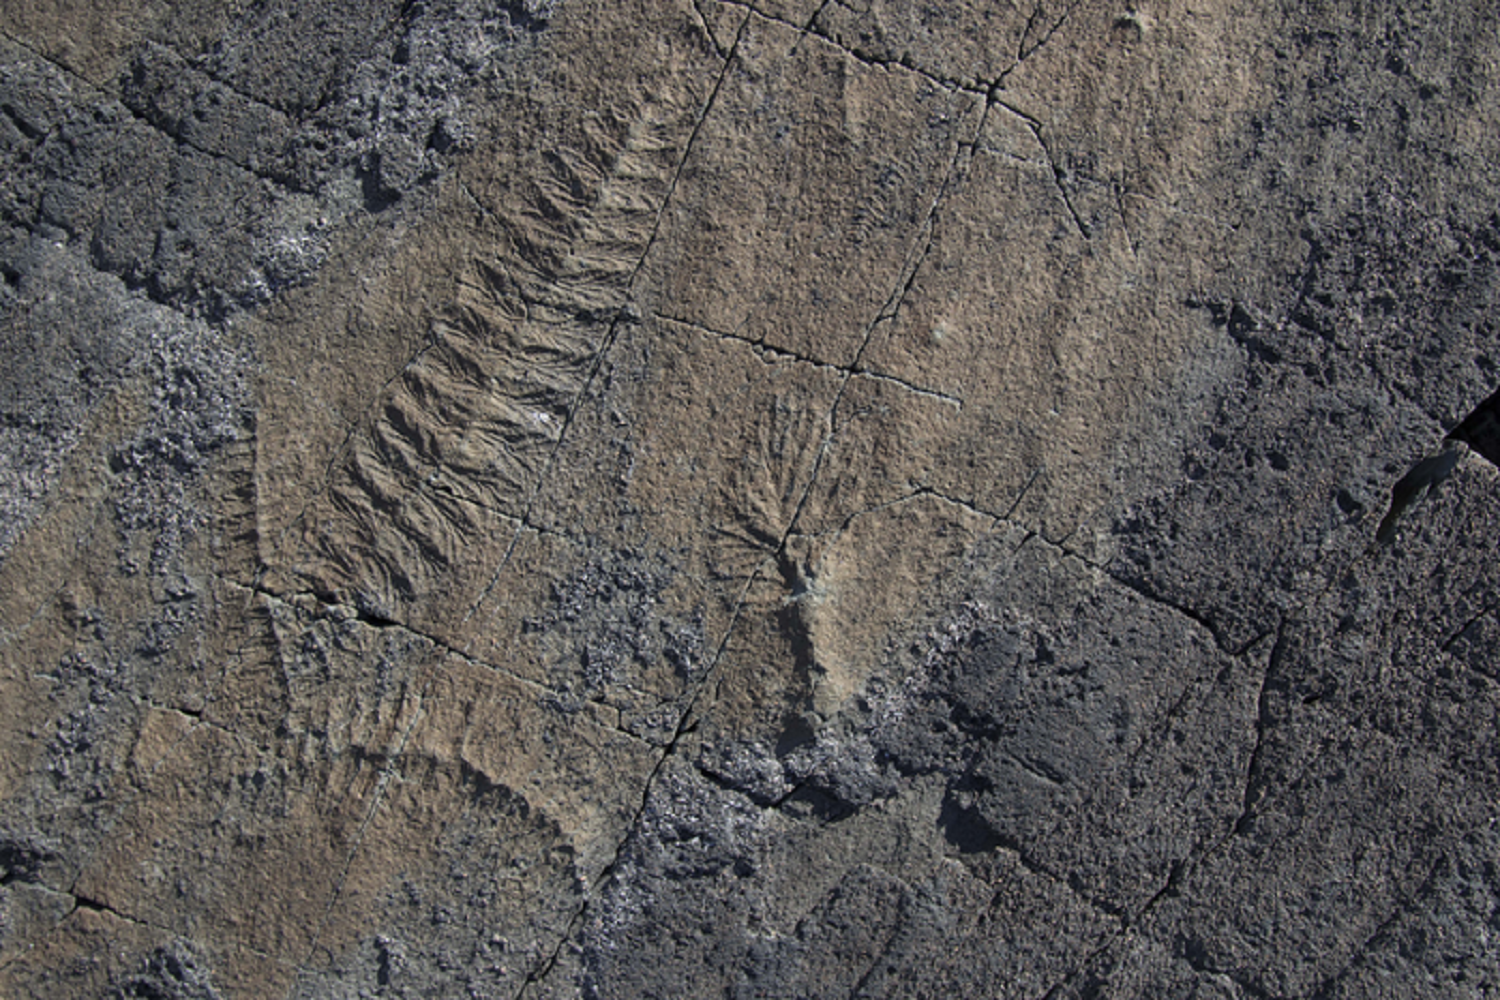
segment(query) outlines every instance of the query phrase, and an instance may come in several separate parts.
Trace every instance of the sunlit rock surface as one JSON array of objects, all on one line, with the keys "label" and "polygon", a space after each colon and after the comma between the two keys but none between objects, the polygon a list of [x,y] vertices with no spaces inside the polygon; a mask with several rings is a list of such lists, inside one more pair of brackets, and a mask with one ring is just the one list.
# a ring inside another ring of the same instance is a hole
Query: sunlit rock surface
[{"label": "sunlit rock surface", "polygon": [[[1483,5],[984,3],[644,0],[78,4],[41,0],[0,10],[0,995],[23,997],[1044,997],[1483,996],[1500,990],[1500,476],[1493,464],[1500,366],[1500,28]],[[1393,486],[1453,433],[1457,462],[1419,502]]]}]

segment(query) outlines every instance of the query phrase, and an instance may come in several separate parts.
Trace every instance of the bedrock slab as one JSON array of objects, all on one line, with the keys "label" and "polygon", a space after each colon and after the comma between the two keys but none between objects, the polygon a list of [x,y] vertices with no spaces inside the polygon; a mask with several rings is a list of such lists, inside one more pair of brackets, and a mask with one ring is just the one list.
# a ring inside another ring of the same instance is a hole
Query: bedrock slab
[{"label": "bedrock slab", "polygon": [[[0,10],[0,674],[0,995],[22,997],[378,997],[1485,996],[1497,991],[1500,473],[1493,464],[1500,411],[1500,35],[1480,4],[1276,8],[1236,3],[602,0],[43,3]],[[1420,497],[1410,470],[1442,470]]]}]

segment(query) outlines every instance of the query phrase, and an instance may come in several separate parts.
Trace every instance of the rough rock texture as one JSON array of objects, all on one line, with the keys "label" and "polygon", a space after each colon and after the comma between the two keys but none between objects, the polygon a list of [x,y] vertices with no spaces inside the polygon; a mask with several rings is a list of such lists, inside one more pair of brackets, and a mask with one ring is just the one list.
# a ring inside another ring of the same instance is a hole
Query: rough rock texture
[{"label": "rough rock texture", "polygon": [[[1500,22],[1489,5],[862,0],[35,2],[0,9],[0,996],[25,997],[1236,997],[1488,996],[1500,994],[1500,473],[1483,453],[1500,382]],[[1454,471],[1410,509],[1391,487],[1461,426]]]}]

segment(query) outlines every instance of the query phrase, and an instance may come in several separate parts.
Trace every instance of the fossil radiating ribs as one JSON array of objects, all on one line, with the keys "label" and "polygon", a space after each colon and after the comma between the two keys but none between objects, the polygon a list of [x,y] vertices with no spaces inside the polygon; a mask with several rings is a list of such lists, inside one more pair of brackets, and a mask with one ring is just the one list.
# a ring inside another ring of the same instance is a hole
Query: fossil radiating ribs
[{"label": "fossil radiating ribs", "polygon": [[806,407],[779,397],[758,419],[746,451],[726,486],[730,494],[726,508],[733,512],[733,522],[716,528],[721,539],[720,556],[726,576],[747,578],[780,549],[809,482],[826,431],[825,422]]},{"label": "fossil radiating ribs", "polygon": [[472,260],[458,283],[458,301],[431,325],[430,344],[391,382],[333,481],[321,510],[308,519],[314,558],[301,569],[317,588],[332,593],[354,589],[394,616],[393,606],[448,589],[460,562],[477,562],[498,517],[520,523],[543,482],[579,398],[629,296],[629,284],[649,244],[659,206],[666,194],[696,107],[663,106],[641,98],[628,115],[616,114],[546,153],[525,190],[512,191],[503,177],[495,187],[478,187],[497,241],[492,258]]}]

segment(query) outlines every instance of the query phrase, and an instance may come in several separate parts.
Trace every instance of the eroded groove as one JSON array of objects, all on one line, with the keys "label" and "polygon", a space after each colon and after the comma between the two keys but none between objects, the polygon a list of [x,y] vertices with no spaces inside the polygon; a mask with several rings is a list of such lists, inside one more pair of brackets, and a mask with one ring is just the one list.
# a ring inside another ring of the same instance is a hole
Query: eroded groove
[{"label": "eroded groove", "polygon": [[1256,795],[1257,789],[1256,785],[1266,738],[1271,722],[1268,698],[1273,673],[1279,670],[1286,652],[1289,632],[1287,620],[1283,619],[1278,626],[1276,642],[1268,659],[1257,696],[1257,714],[1255,722],[1256,740],[1246,769],[1245,784],[1240,812],[1230,827],[1231,835],[1242,835],[1246,833],[1254,812],[1264,795]]}]

